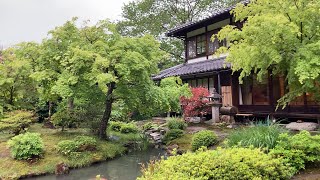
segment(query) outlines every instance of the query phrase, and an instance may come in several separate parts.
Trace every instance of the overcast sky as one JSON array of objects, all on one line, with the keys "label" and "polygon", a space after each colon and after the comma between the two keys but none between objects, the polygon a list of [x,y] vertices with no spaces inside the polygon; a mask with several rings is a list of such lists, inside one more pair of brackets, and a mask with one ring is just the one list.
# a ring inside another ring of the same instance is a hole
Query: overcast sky
[{"label": "overcast sky", "polygon": [[46,36],[48,31],[59,25],[61,25],[66,21],[76,16],[82,20],[86,20],[88,19],[94,22],[99,20],[108,18],[112,20],[120,19],[121,15],[121,8],[123,5],[131,0],[0,0],[0,45],[9,46],[24,41],[35,41],[39,42]]}]

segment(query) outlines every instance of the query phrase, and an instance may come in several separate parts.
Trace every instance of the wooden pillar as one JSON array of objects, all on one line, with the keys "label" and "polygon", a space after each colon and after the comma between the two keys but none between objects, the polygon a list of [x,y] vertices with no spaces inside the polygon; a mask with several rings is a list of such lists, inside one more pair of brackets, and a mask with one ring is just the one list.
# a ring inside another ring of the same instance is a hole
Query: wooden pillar
[{"label": "wooden pillar", "polygon": [[185,54],[185,63],[187,63],[188,57],[188,47],[187,36],[184,40],[184,44]]},{"label": "wooden pillar", "polygon": [[208,49],[209,51],[209,44],[208,37],[208,33],[207,26],[205,26],[205,31],[206,45],[206,58],[207,60],[209,56],[208,52],[209,53]]},{"label": "wooden pillar", "polygon": [[238,106],[239,104],[239,78],[238,80],[239,74],[235,72],[235,73],[230,75],[231,77],[231,85],[232,93],[231,91],[232,95],[232,105],[234,106]]},{"label": "wooden pillar", "polygon": [[221,82],[220,77],[220,73],[219,71],[217,77],[218,83],[218,87],[217,91],[221,96]]},{"label": "wooden pillar", "polygon": [[304,112],[307,113],[308,111],[307,97],[306,93],[303,93],[304,107]]},{"label": "wooden pillar", "polygon": [[273,86],[273,77],[272,70],[269,70],[268,73],[268,82],[269,98],[269,103],[271,106],[273,110],[275,106],[274,105],[274,101]]}]

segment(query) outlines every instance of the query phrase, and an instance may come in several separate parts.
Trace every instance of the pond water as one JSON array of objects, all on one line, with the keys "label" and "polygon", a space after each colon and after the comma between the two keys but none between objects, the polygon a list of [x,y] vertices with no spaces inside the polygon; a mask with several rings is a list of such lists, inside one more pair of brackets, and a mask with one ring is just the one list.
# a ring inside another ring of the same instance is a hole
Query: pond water
[{"label": "pond water", "polygon": [[72,169],[68,175],[60,176],[50,175],[28,178],[26,180],[82,180],[95,179],[96,175],[100,175],[104,178],[106,178],[109,180],[134,180],[141,175],[140,168],[142,163],[146,163],[152,159],[158,159],[166,153],[162,150],[158,149],[151,149],[144,151],[137,151],[131,152],[126,155],[105,162],[99,163],[88,167],[77,169]]}]

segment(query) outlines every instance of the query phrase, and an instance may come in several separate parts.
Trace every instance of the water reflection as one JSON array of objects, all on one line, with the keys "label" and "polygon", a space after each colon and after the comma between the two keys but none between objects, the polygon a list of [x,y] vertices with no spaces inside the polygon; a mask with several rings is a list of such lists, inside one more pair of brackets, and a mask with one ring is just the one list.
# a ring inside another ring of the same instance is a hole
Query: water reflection
[{"label": "water reflection", "polygon": [[145,163],[152,159],[158,159],[164,155],[164,151],[157,149],[152,149],[145,151],[135,151],[121,157],[105,162],[93,165],[89,167],[78,169],[71,170],[69,175],[61,176],[50,175],[30,178],[26,180],[82,180],[95,179],[96,175],[100,175],[105,178],[109,180],[134,180],[141,175],[140,171],[141,163]]}]

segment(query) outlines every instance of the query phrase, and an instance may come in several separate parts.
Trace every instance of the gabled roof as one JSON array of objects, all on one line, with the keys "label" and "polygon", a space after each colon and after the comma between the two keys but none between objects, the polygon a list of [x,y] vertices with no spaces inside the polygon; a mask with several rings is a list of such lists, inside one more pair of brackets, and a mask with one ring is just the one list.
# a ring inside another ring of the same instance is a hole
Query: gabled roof
[{"label": "gabled roof", "polygon": [[231,64],[230,63],[226,63],[225,60],[225,55],[224,57],[214,58],[210,60],[200,61],[202,62],[188,63],[180,64],[170,68],[164,70],[159,73],[159,74],[152,77],[153,80],[159,80],[167,77],[178,76],[183,76],[194,75],[199,73],[203,73],[217,71],[230,69],[231,68]]},{"label": "gabled roof", "polygon": [[[182,36],[180,32],[185,31],[191,31],[195,29],[195,27],[197,27],[202,24],[205,24],[209,22],[214,22],[215,18],[218,22],[219,19],[220,21],[222,17],[229,16],[231,17],[230,11],[235,8],[236,4],[232,6],[228,7],[215,12],[211,15],[207,17],[197,21],[186,23],[169,30],[166,34],[166,36],[174,37],[178,37]],[[243,0],[239,3],[248,4],[250,0]]]}]

